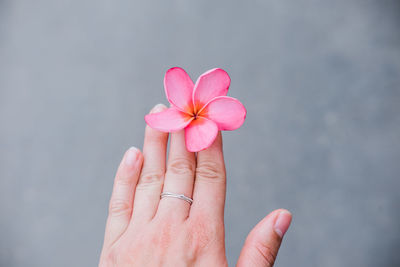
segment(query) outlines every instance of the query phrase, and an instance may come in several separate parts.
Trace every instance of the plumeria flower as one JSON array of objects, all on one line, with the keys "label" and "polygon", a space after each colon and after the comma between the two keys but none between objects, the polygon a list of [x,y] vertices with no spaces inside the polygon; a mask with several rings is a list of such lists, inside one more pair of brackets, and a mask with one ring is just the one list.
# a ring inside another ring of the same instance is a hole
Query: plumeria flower
[{"label": "plumeria flower", "polygon": [[225,71],[219,68],[212,69],[202,74],[194,85],[188,74],[181,68],[175,67],[168,70],[165,75],[164,81],[164,85],[167,98],[171,105],[169,108],[161,112],[149,114],[145,116],[146,123],[151,127],[157,130],[165,132],[174,132],[185,128],[185,139],[187,150],[193,152],[197,152],[208,148],[214,141],[219,131],[224,130],[234,130],[239,128],[244,122],[246,115],[246,110],[242,103],[234,98],[226,96],[230,83],[230,77]]}]

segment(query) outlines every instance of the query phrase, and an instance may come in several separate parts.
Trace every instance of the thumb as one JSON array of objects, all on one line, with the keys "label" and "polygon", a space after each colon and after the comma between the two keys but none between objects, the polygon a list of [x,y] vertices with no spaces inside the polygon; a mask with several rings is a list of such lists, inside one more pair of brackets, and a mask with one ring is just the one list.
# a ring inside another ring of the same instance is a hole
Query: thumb
[{"label": "thumb", "polygon": [[289,211],[283,209],[279,209],[272,212],[257,224],[249,234],[246,240],[238,260],[237,267],[245,267],[249,266],[260,267],[272,267],[275,261],[283,236],[288,229],[291,222],[292,216]]}]

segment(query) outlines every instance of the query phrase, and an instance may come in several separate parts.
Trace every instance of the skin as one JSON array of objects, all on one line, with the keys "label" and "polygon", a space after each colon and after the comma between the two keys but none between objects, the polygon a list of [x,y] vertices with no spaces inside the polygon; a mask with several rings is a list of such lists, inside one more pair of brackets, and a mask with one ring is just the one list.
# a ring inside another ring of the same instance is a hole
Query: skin
[{"label": "skin", "polygon": [[[222,144],[222,137],[220,133],[211,147],[196,154],[186,151],[184,130],[171,134],[170,148],[167,162],[166,158],[167,144],[169,134],[157,131],[146,126],[143,153],[135,148],[130,148],[125,154],[118,169],[110,202],[104,241],[99,266],[103,267],[114,266],[227,266],[224,230],[224,209],[226,189],[226,178]],[[272,212],[256,225],[247,237],[237,263],[239,267],[247,266],[262,267],[273,266],[284,234],[290,225],[291,215],[288,211],[281,209]],[[171,192],[185,195],[193,198],[193,205],[182,200],[168,197],[160,199],[161,192]],[[159,112],[167,107],[158,104],[151,112]]]}]

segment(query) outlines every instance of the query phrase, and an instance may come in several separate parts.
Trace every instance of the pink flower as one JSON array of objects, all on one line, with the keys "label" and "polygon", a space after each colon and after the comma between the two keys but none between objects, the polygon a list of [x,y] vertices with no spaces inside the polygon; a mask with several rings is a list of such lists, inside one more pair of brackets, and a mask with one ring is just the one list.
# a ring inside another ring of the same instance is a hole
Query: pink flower
[{"label": "pink flower", "polygon": [[219,130],[234,130],[240,127],[244,122],[246,115],[246,110],[242,103],[234,98],[226,96],[230,83],[230,76],[223,70],[218,68],[212,69],[202,74],[194,84],[186,72],[182,68],[176,67],[168,70],[165,75],[164,84],[166,95],[171,107],[161,112],[149,114],[145,116],[146,123],[151,127],[160,131],[167,132],[174,132],[185,128],[185,138],[188,151],[197,152],[207,148],[212,144],[216,137]]}]

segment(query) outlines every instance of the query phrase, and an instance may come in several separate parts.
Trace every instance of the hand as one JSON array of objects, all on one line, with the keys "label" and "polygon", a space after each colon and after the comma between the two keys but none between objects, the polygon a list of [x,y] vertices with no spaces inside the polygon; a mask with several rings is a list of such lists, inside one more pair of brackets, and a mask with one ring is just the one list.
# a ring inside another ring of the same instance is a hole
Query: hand
[{"label": "hand", "polygon": [[[224,236],[224,206],[226,190],[225,168],[222,147],[222,138],[220,133],[212,146],[206,150],[198,152],[197,157],[186,150],[183,130],[171,134],[169,157],[166,165],[166,153],[168,134],[146,127],[143,154],[134,147],[126,152],[117,172],[111,197],[103,247],[99,266],[207,266],[227,266]],[[292,215],[286,210],[276,210],[263,219],[250,233],[247,238],[236,266],[272,266],[274,262],[284,234],[288,229]],[[161,192],[170,192],[184,195],[193,198],[193,205],[181,199],[167,197],[160,199]],[[158,104],[151,112],[159,112],[167,107]]]}]

